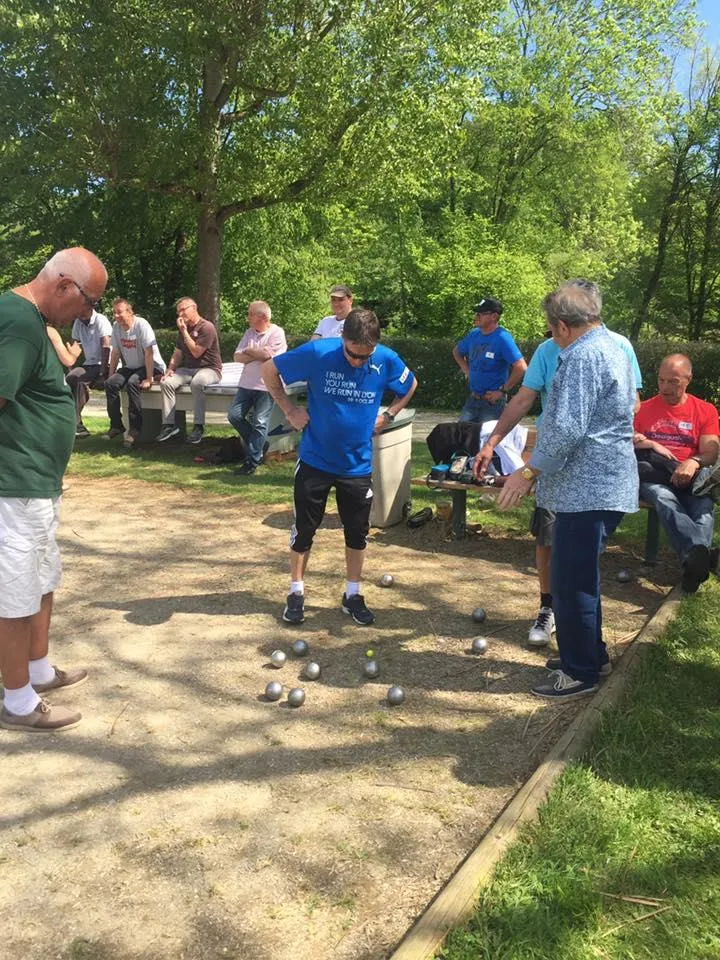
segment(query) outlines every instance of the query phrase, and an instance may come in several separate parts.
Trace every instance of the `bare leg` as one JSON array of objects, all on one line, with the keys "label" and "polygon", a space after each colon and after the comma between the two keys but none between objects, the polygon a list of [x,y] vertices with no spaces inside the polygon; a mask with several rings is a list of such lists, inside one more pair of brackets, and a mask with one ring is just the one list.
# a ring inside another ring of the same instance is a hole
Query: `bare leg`
[{"label": "bare leg", "polygon": [[47,656],[49,647],[49,630],[53,604],[53,593],[48,593],[42,597],[40,610],[30,618],[31,635],[30,650],[30,660],[36,660]]},{"label": "bare leg", "polygon": [[15,690],[26,686],[29,682],[29,665],[31,646],[31,616],[20,618],[0,618],[0,670],[5,688]]},{"label": "bare leg", "polygon": [[551,593],[551,574],[550,570],[551,564],[551,546],[542,546],[536,543],[536,565],[541,593]]},{"label": "bare leg", "polygon": [[365,552],[365,550],[359,550],[346,547],[345,551],[346,557],[346,563],[347,577],[348,581],[361,581]]},{"label": "bare leg", "polygon": [[290,573],[292,581],[303,581],[309,557],[309,551],[302,553],[290,550]]}]

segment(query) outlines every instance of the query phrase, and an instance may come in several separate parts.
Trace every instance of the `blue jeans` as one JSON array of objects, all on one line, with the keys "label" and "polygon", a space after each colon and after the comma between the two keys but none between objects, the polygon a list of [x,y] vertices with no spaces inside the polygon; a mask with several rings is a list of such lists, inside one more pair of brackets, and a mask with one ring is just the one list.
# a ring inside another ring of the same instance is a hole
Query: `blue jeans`
[{"label": "blue jeans", "polygon": [[468,422],[483,423],[499,419],[506,405],[505,398],[494,404],[488,401],[476,398],[470,395],[466,401],[461,411],[459,418],[459,422]]},{"label": "blue jeans", "polygon": [[557,512],[552,545],[551,574],[552,593],[556,627],[556,635],[563,671],[576,680],[594,683],[598,680],[600,666],[609,660],[602,636],[602,621],[599,560],[608,538],[616,528],[624,515],[619,511],[587,511],[577,513]]},{"label": "blue jeans", "polygon": [[228,420],[241,436],[245,443],[247,451],[247,461],[257,466],[263,462],[263,447],[267,436],[268,426],[274,403],[273,399],[267,391],[261,390],[255,390],[239,387],[227,416]]},{"label": "blue jeans", "polygon": [[650,483],[640,483],[640,498],[655,506],[661,526],[666,531],[670,544],[682,562],[693,547],[699,545],[711,547],[714,523],[714,502],[708,497],[694,496],[691,492],[660,484]]}]

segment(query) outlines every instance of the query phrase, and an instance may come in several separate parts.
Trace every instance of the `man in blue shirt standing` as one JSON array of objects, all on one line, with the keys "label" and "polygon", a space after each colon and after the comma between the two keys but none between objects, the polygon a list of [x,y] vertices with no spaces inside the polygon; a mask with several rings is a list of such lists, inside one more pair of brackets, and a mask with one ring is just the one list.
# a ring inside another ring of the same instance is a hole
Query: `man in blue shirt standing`
[{"label": "man in blue shirt standing", "polygon": [[588,290],[568,282],[546,297],[544,306],[553,337],[561,351],[538,442],[527,465],[509,476],[497,499],[502,509],[516,505],[537,483],[537,504],[555,513],[551,566],[552,593],[560,657],[548,661],[551,679],[532,688],[534,695],[560,701],[594,693],[609,661],[602,635],[599,558],[606,542],[626,512],[638,510],[638,474],[633,445],[633,410],[635,402],[635,381],[628,356],[598,321],[596,300]]},{"label": "man in blue shirt standing", "polygon": [[499,300],[487,297],[474,306],[474,328],[453,348],[453,357],[469,383],[470,394],[461,411],[459,421],[483,423],[499,418],[505,406],[509,392],[521,381],[527,365],[509,331],[498,326],[503,307]]},{"label": "man in blue shirt standing", "polygon": [[[360,586],[372,499],[372,437],[407,405],[417,386],[417,380],[397,353],[379,344],[381,327],[373,311],[355,308],[346,316],[342,337],[312,341],[263,363],[262,375],[268,390],[295,430],[303,430],[294,482],[295,521],[291,531],[290,574],[292,579],[282,620],[295,625],[304,622],[304,575],[314,535],[323,518],[330,489],[335,486],[338,511],[344,531],[347,581],[341,609],[360,625],[373,624],[376,615],[366,607]],[[284,390],[280,377],[287,383],[306,380],[308,388],[308,410],[296,406]],[[398,395],[384,412],[378,412],[386,388]]]},{"label": "man in blue shirt standing", "polygon": [[[543,412],[547,404],[548,394],[557,370],[561,349],[551,336],[538,346],[532,357],[521,386],[506,408],[488,440],[475,458],[474,473],[479,480],[483,477],[497,445],[529,412],[539,396]],[[540,607],[537,617],[528,634],[528,645],[536,647],[547,646],[555,630],[550,576],[552,537],[555,518],[553,511],[536,505],[531,518],[530,529],[536,540],[535,553],[540,590]],[[637,391],[642,390],[642,377],[633,347],[629,339],[608,329],[609,334],[625,353],[630,361]],[[602,295],[596,283],[583,279],[575,279],[568,282],[586,291],[593,301],[593,309],[598,319],[594,325],[599,325],[602,311]],[[540,434],[543,417],[542,411],[535,423]],[[639,394],[636,400],[636,409],[639,404]]]}]

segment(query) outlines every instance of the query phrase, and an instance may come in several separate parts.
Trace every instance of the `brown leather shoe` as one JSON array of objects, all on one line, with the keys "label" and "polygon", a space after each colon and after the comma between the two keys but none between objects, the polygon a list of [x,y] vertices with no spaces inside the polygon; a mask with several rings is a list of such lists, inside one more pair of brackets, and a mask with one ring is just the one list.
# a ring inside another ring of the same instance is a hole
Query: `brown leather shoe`
[{"label": "brown leather shoe", "polygon": [[35,691],[40,694],[46,693],[59,688],[75,686],[84,683],[88,677],[87,671],[83,669],[64,671],[53,665],[55,673],[54,679],[48,682],[40,684],[32,684]]},{"label": "brown leather shoe", "polygon": [[68,729],[79,724],[81,717],[81,713],[59,706],[50,706],[45,700],[41,700],[36,708],[28,715],[13,715],[3,706],[0,710],[0,727],[10,730],[15,730],[23,732],[51,732]]}]

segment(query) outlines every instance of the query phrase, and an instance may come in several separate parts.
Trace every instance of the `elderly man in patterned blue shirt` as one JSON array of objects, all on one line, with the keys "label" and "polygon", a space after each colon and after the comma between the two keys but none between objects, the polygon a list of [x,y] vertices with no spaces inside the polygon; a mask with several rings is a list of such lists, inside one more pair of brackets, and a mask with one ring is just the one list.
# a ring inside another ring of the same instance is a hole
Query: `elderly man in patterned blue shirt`
[{"label": "elderly man in patterned blue shirt", "polygon": [[553,672],[548,682],[532,688],[534,695],[564,701],[596,692],[600,675],[610,673],[609,658],[602,637],[599,558],[607,540],[618,525],[624,513],[638,510],[638,477],[633,445],[634,378],[629,359],[604,327],[597,327],[596,305],[588,291],[568,282],[546,297],[543,304],[554,341],[562,348],[557,371],[550,391],[541,435],[527,466],[510,475],[497,501],[500,508],[512,507],[537,484],[537,504],[556,513],[551,573],[559,655],[546,663]]}]

